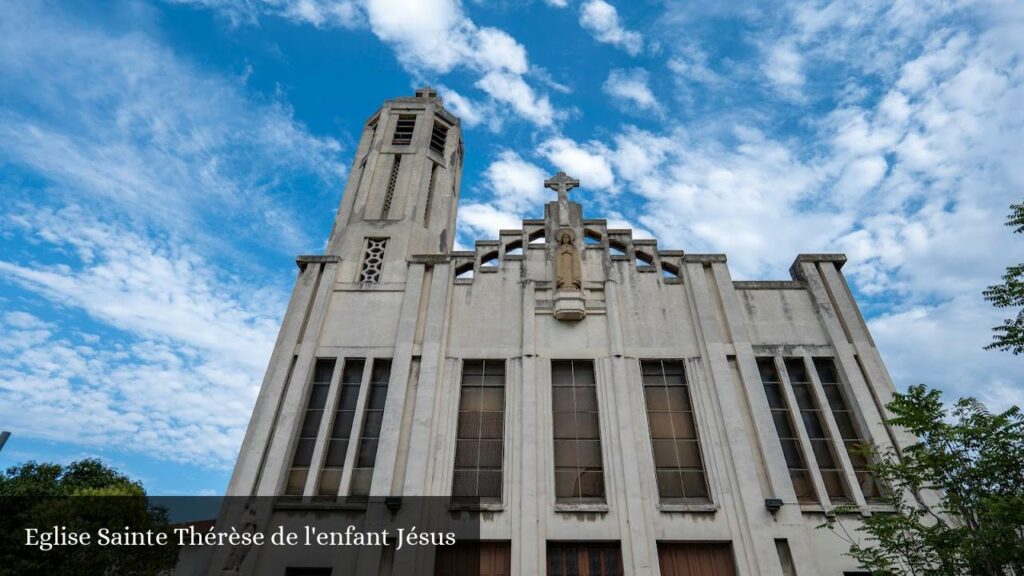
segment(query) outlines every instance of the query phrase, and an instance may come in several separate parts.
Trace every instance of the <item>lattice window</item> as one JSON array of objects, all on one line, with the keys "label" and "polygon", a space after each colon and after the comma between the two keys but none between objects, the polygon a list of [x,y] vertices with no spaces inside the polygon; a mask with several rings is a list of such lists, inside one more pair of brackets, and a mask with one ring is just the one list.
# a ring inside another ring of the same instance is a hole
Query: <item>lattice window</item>
[{"label": "lattice window", "polygon": [[397,184],[402,156],[400,155],[395,155],[387,186],[382,208],[382,213],[381,218],[386,219],[389,215],[393,200],[395,191]]},{"label": "lattice window", "polygon": [[505,360],[465,360],[463,366],[457,433],[453,487],[453,496],[500,502],[502,494],[505,393]]},{"label": "lattice window", "polygon": [[394,145],[407,145],[411,144],[416,120],[416,115],[401,115],[397,122],[392,143]]},{"label": "lattice window", "polygon": [[641,362],[645,398],[651,435],[659,496],[663,501],[692,502],[709,502],[708,492],[691,399],[682,361],[645,360]]},{"label": "lattice window", "polygon": [[439,154],[443,155],[449,128],[441,123],[435,121],[433,127],[431,136],[430,147],[431,150]]},{"label": "lattice window", "polygon": [[552,362],[553,423],[554,446],[555,490],[557,501],[569,503],[605,502],[605,492],[596,385],[593,362],[588,360],[560,360]]},{"label": "lattice window", "polygon": [[380,281],[383,262],[387,239],[376,239],[368,238],[360,275],[360,283],[377,283]]},{"label": "lattice window", "polygon": [[615,543],[550,542],[548,546],[548,574],[554,576],[619,576],[624,574],[619,544]]}]

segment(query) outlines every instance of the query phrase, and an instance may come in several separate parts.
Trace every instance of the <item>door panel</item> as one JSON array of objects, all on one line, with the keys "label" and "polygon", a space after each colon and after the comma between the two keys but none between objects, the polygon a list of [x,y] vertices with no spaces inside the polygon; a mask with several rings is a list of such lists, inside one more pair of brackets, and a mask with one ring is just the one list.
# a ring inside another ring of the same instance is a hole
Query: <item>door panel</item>
[{"label": "door panel", "polygon": [[659,559],[662,576],[735,576],[735,571],[731,547],[729,543],[692,543],[684,544],[664,543],[658,545]]}]

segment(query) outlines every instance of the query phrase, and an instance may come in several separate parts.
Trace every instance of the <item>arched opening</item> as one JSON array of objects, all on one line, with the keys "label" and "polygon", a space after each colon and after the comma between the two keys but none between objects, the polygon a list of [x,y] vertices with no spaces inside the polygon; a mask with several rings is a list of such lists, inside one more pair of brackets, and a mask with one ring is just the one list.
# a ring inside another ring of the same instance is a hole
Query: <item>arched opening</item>
[{"label": "arched opening", "polygon": [[546,242],[545,231],[542,227],[541,229],[536,230],[528,235],[529,244],[543,244]]},{"label": "arched opening", "polygon": [[620,256],[624,257],[628,256],[628,250],[626,246],[622,243],[616,240],[610,239],[608,240],[609,251],[612,256]]},{"label": "arched opening", "polygon": [[504,254],[506,256],[523,255],[522,240],[515,240],[506,244]]},{"label": "arched opening", "polygon": [[480,260],[480,268],[497,268],[499,264],[499,256],[497,250],[493,250],[484,254]]},{"label": "arched opening", "polygon": [[654,260],[653,256],[642,251],[636,250],[635,253],[635,265],[639,268],[650,268],[654,267]]},{"label": "arched opening", "polygon": [[456,266],[455,271],[455,279],[472,279],[474,275],[474,263],[470,261],[471,262],[466,262],[460,265]]},{"label": "arched opening", "polygon": [[662,261],[662,274],[665,279],[676,280],[680,278],[680,268],[673,264],[668,262]]}]

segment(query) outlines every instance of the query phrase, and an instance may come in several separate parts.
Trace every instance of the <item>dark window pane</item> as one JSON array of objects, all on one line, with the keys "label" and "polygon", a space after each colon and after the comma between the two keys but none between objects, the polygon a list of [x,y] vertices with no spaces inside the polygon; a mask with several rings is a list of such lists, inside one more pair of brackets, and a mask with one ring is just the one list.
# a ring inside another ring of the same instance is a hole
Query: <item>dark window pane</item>
[{"label": "dark window pane", "polygon": [[842,394],[838,384],[824,384],[823,387],[826,397],[830,406],[833,410],[845,410],[846,408],[845,400]]},{"label": "dark window pane", "polygon": [[554,464],[556,468],[570,467],[575,468],[578,464],[578,448],[576,440],[558,440],[556,439],[554,443]]},{"label": "dark window pane", "polygon": [[772,417],[779,437],[783,439],[791,438],[795,438],[796,436],[792,429],[787,411],[772,411]]},{"label": "dark window pane", "polygon": [[474,470],[455,470],[453,480],[453,496],[477,496],[477,472]]},{"label": "dark window pane", "polygon": [[502,467],[503,449],[503,442],[500,440],[485,440],[480,442],[480,453],[479,466],[482,468],[495,468],[499,469]]},{"label": "dark window pane", "polygon": [[681,467],[687,469],[701,469],[702,466],[699,447],[696,440],[676,440],[676,447],[679,457],[679,462]]},{"label": "dark window pane", "polygon": [[686,498],[695,498],[706,499],[708,496],[707,487],[704,473],[700,470],[684,470],[682,473],[683,487],[684,494]]},{"label": "dark window pane", "polygon": [[372,479],[373,471],[371,467],[367,469],[354,469],[352,474],[350,492],[351,496],[365,496],[369,495]]},{"label": "dark window pane", "polygon": [[578,444],[580,466],[591,468],[601,468],[602,464],[601,445],[599,440],[580,440]]},{"label": "dark window pane", "polygon": [[334,469],[324,469],[321,474],[318,490],[318,495],[323,496],[334,496],[338,494],[342,470],[339,467]]},{"label": "dark window pane", "polygon": [[481,388],[467,387],[462,387],[459,409],[462,411],[479,411],[481,408],[481,399],[483,391]]},{"label": "dark window pane", "polygon": [[669,411],[669,406],[667,390],[662,387],[649,387],[645,389],[645,396],[648,411]]},{"label": "dark window pane", "polygon": [[362,468],[370,468],[374,467],[377,450],[377,440],[364,439],[360,448],[356,466]]},{"label": "dark window pane", "polygon": [[794,488],[797,499],[802,502],[813,502],[816,500],[813,487],[808,474],[806,470],[790,470],[790,475]]},{"label": "dark window pane", "polygon": [[339,467],[343,466],[346,454],[348,444],[348,440],[330,440],[328,445],[327,454],[325,461],[325,466],[335,466]]},{"label": "dark window pane", "polygon": [[289,474],[285,490],[285,495],[302,495],[304,490],[305,483],[308,475],[308,468],[292,468]]},{"label": "dark window pane", "polygon": [[478,477],[478,496],[488,498],[500,498],[502,493],[502,472],[499,470],[480,470]]},{"label": "dark window pane", "polygon": [[820,357],[816,357],[813,361],[820,380],[823,383],[835,383],[839,382],[838,376],[835,365],[832,358]]},{"label": "dark window pane", "polygon": [[350,384],[342,387],[340,401],[340,407],[345,410],[355,410],[356,408],[359,392],[359,388],[357,384],[355,385]]},{"label": "dark window pane", "polygon": [[765,384],[764,387],[769,406],[774,409],[785,409],[787,406],[786,402],[779,384]]},{"label": "dark window pane", "polygon": [[845,501],[847,498],[840,472],[833,470],[822,470],[821,474],[822,480],[825,486],[826,492],[831,500],[840,500]]},{"label": "dark window pane", "polygon": [[804,383],[809,381],[804,361],[800,358],[787,358],[784,362],[791,383]]},{"label": "dark window pane", "polygon": [[574,392],[575,404],[575,410],[579,412],[596,412],[598,409],[596,390],[594,387],[577,387]]},{"label": "dark window pane", "polygon": [[481,414],[478,412],[461,412],[458,417],[458,438],[476,439],[480,437],[480,422]]},{"label": "dark window pane", "polygon": [[293,465],[296,466],[309,466],[311,462],[316,440],[314,437],[309,439],[300,439],[297,444]]},{"label": "dark window pane", "polygon": [[300,433],[300,437],[307,438],[315,438],[318,432],[323,413],[323,410],[308,410],[305,415]]},{"label": "dark window pane", "polygon": [[816,411],[813,410],[801,412],[801,417],[803,421],[805,429],[809,438],[813,439],[826,437],[822,425],[819,413]]},{"label": "dark window pane", "polygon": [[600,435],[598,417],[597,413],[578,413],[576,416],[576,424],[578,437],[582,439],[599,439]]},{"label": "dark window pane", "polygon": [[660,498],[664,499],[669,498],[679,498],[683,497],[682,479],[681,472],[674,468],[670,469],[660,469],[656,471],[657,484]]},{"label": "dark window pane", "polygon": [[481,390],[481,410],[488,412],[504,411],[504,399],[505,393],[504,388],[486,388]]},{"label": "dark window pane", "polygon": [[329,390],[329,386],[325,385],[314,385],[312,388],[308,408],[315,409],[321,409],[325,406]]},{"label": "dark window pane", "polygon": [[689,400],[688,387],[674,387],[666,389],[669,399],[669,405],[671,410],[676,411],[692,411],[692,407]]},{"label": "dark window pane", "polygon": [[652,440],[654,455],[655,466],[658,468],[678,468],[680,464],[676,450],[675,442],[672,440]]},{"label": "dark window pane", "polygon": [[365,360],[360,358],[346,358],[345,365],[342,376],[342,384],[352,384],[357,385],[361,382],[363,370],[365,364]]},{"label": "dark window pane", "polygon": [[490,412],[481,414],[480,427],[480,437],[486,439],[503,439],[503,430],[504,412]]},{"label": "dark window pane", "polygon": [[479,452],[480,440],[472,439],[474,440],[458,440],[456,447],[455,468],[477,468],[479,464]]},{"label": "dark window pane", "polygon": [[812,440],[811,442],[813,451],[819,468],[823,469],[832,468],[836,468],[836,464],[831,451],[830,441],[826,440]]},{"label": "dark window pane", "polygon": [[341,411],[336,414],[336,418],[332,428],[332,438],[347,438],[350,436],[355,414],[355,411]]},{"label": "dark window pane", "polygon": [[577,469],[575,467],[564,469],[555,469],[555,489],[557,498],[576,498],[580,497]]},{"label": "dark window pane", "polygon": [[813,399],[812,393],[809,385],[805,384],[794,384],[792,388],[796,401],[797,407],[804,410],[816,408],[816,404]]},{"label": "dark window pane", "polygon": [[671,439],[675,438],[674,429],[672,419],[676,414],[664,412],[653,412],[649,414],[650,425],[652,438],[663,438]]},{"label": "dark window pane", "polygon": [[781,444],[786,462],[789,468],[803,468],[803,461],[802,454],[799,447],[798,441],[794,439],[790,439],[786,440],[781,440]]},{"label": "dark window pane", "polygon": [[367,406],[368,409],[375,410],[382,410],[385,405],[387,393],[387,387],[376,385],[370,389],[370,397]]},{"label": "dark window pane", "polygon": [[580,496],[583,498],[603,498],[605,494],[604,487],[603,473],[599,471],[588,470],[581,473],[580,480]]},{"label": "dark window pane", "polygon": [[841,412],[837,411],[833,413],[840,435],[844,439],[859,439],[858,435],[852,419],[851,413],[847,412]]},{"label": "dark window pane", "polygon": [[780,381],[774,362],[773,358],[758,358],[757,361],[758,368],[763,382],[767,382],[776,383]]},{"label": "dark window pane", "polygon": [[553,391],[553,411],[558,412],[572,412],[574,409],[574,391],[570,388],[555,388]]},{"label": "dark window pane", "polygon": [[335,359],[318,359],[315,364],[313,381],[320,383],[330,383],[335,365]]},{"label": "dark window pane", "polygon": [[381,429],[383,416],[383,411],[372,410],[367,412],[362,436],[365,438],[378,438]]}]

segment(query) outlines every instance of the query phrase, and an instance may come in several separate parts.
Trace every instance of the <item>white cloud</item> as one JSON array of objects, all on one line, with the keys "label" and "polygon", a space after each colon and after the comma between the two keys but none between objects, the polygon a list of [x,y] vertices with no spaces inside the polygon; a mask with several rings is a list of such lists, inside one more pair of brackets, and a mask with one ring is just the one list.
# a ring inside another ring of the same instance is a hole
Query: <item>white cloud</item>
[{"label": "white cloud", "polygon": [[484,75],[475,85],[489,94],[495,101],[508,104],[521,116],[540,126],[547,126],[553,124],[557,114],[546,96],[538,96],[530,86],[519,75],[496,72],[491,72]]},{"label": "white cloud", "polygon": [[546,0],[544,2],[553,7],[560,8],[565,8],[568,4],[568,0]]},{"label": "white cloud", "polygon": [[636,68],[627,70],[623,69],[613,69],[603,85],[604,91],[630,109],[649,110],[658,110],[660,106],[648,84],[648,73],[645,69]]},{"label": "white cloud", "polygon": [[[11,311],[1,319],[5,336],[0,352],[0,418],[22,436],[74,442],[81,445],[133,450],[173,461],[195,463],[209,467],[228,467],[237,451],[270,349],[284,301],[217,275],[218,267],[174,243],[152,240],[118,227],[99,223],[75,209],[42,211],[23,215],[43,254],[69,252],[79,256],[59,266],[0,261],[0,271],[10,281],[51,301],[56,320],[45,322],[25,311]],[[74,318],[79,309],[100,323],[121,330],[116,338],[107,327],[99,339]]]},{"label": "white cloud", "polygon": [[640,33],[625,29],[620,21],[618,13],[614,6],[603,0],[586,0],[580,7],[580,25],[591,33],[600,42],[611,44],[621,48],[631,55],[636,56],[643,50],[643,39]]},{"label": "white cloud", "polygon": [[538,148],[538,152],[557,168],[580,180],[583,189],[612,189],[615,184],[615,180],[610,162],[598,145],[582,145],[570,139],[563,137],[555,137],[545,140]]},{"label": "white cloud", "polygon": [[478,203],[472,203],[459,207],[459,226],[462,232],[467,236],[474,239],[497,239],[500,229],[520,229],[522,225],[521,219],[517,215],[500,209],[488,204]]},{"label": "white cloud", "polygon": [[363,19],[358,2],[351,0],[169,0],[169,2],[196,5],[215,10],[224,15],[235,25],[256,23],[260,16],[277,16],[299,23],[311,24],[317,27],[355,27],[361,24]]},{"label": "white cloud", "polygon": [[484,173],[485,179],[497,205],[507,211],[522,214],[528,210],[537,208],[551,198],[543,184],[548,175],[538,166],[524,160],[514,151],[504,150],[498,154],[497,159],[488,166]]},{"label": "white cloud", "polygon": [[805,78],[802,70],[803,59],[792,45],[780,44],[771,47],[768,51],[767,57],[763,70],[768,79],[780,93],[793,97],[800,97],[802,88],[805,82]]}]

